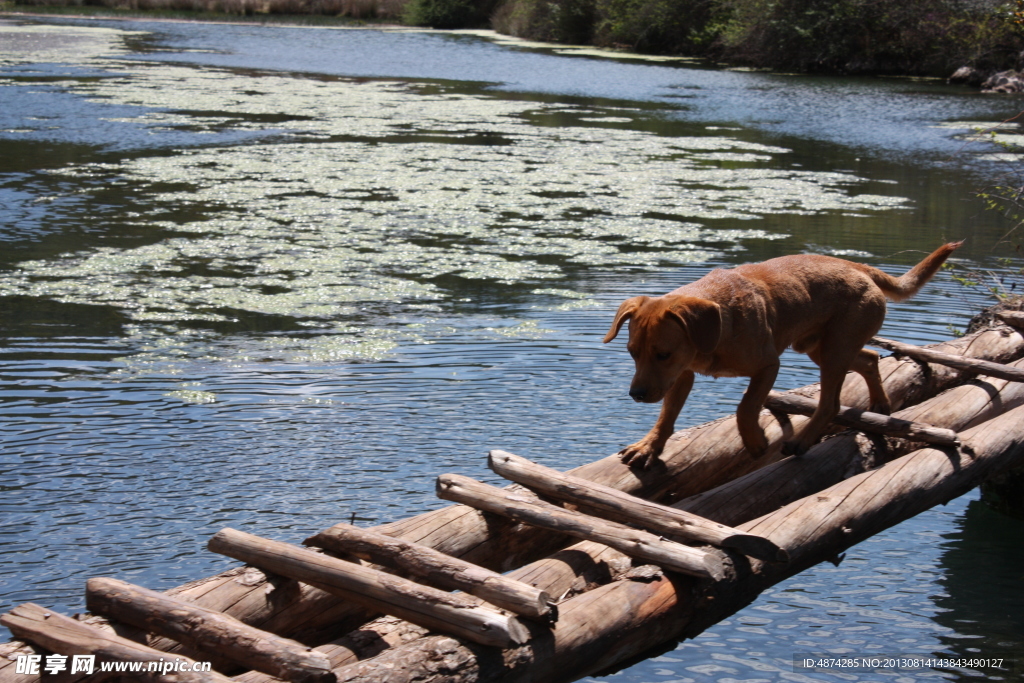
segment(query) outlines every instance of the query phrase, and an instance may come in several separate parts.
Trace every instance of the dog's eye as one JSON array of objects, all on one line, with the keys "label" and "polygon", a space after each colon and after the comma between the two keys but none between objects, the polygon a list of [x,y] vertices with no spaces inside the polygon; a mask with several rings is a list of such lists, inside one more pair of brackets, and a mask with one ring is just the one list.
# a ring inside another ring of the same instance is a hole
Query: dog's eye
[{"label": "dog's eye", "polygon": [[671,352],[660,352],[656,354],[656,359],[659,361],[663,361],[667,360],[672,356]]}]

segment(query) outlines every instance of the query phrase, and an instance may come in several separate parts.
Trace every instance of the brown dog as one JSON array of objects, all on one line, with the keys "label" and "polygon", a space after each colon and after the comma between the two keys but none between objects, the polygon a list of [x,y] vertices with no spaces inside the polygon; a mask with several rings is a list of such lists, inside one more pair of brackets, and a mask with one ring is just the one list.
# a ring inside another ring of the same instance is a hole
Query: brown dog
[{"label": "brown dog", "polygon": [[762,457],[769,445],[757,419],[779,370],[779,357],[787,346],[807,355],[820,367],[821,385],[818,407],[794,441],[783,443],[783,453],[800,455],[813,445],[839,409],[839,395],[847,371],[854,370],[867,381],[872,411],[887,414],[891,408],[878,371],[878,353],[861,348],[881,327],[886,311],[886,297],[898,302],[914,295],[962,242],[944,244],[899,279],[869,266],[823,255],[792,255],[726,270],[716,269],[697,281],[659,297],[637,296],[622,302],[604,342],[614,340],[625,321],[630,319],[628,349],[637,367],[629,392],[636,402],[664,402],[656,424],[644,438],[619,452],[624,463],[645,468],[661,453],[694,382],[694,372],[714,376],[744,376],[752,379],[737,409],[737,425],[744,445],[753,457]]}]

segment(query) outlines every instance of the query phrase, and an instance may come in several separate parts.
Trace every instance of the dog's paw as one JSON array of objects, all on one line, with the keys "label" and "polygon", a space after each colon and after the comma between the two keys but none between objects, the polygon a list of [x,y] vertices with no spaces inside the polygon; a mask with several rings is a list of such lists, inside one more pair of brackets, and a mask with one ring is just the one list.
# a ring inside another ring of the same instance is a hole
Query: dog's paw
[{"label": "dog's paw", "polygon": [[741,434],[741,439],[745,448],[753,459],[759,459],[767,453],[770,444],[763,432],[759,430],[758,433],[747,435]]},{"label": "dog's paw", "polygon": [[643,470],[648,468],[657,458],[661,451],[660,447],[657,449],[652,445],[642,440],[623,449],[618,454],[622,462],[631,468],[634,468]]},{"label": "dog's paw", "polygon": [[875,413],[883,415],[891,415],[891,403],[887,400],[884,402],[874,403],[869,407],[869,411]]}]

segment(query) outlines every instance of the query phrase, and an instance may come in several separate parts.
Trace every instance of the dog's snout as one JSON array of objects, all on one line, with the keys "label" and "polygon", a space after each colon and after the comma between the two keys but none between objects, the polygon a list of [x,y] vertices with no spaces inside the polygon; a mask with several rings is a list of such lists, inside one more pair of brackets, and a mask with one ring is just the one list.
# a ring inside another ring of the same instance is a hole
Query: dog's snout
[{"label": "dog's snout", "polygon": [[637,402],[642,402],[645,400],[647,392],[645,388],[637,388],[631,387],[629,391],[629,395]]}]

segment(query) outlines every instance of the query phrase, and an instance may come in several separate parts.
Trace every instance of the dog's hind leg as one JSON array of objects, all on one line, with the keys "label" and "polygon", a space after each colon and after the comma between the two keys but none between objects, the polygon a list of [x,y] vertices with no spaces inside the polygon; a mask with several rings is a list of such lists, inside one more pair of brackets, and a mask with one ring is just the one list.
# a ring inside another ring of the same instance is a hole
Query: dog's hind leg
[{"label": "dog's hind leg", "polygon": [[816,441],[834,417],[838,414],[840,406],[840,394],[848,370],[859,356],[860,348],[850,348],[845,340],[836,342],[834,337],[823,341],[805,353],[820,367],[820,388],[817,408],[809,420],[792,440],[783,443],[782,452],[787,455],[800,455],[806,452]]},{"label": "dog's hind leg", "polygon": [[891,404],[882,383],[878,367],[879,356],[876,352],[866,349],[860,349],[851,366],[851,370],[857,372],[865,380],[869,393],[870,406],[869,411],[887,415],[891,413]]}]

